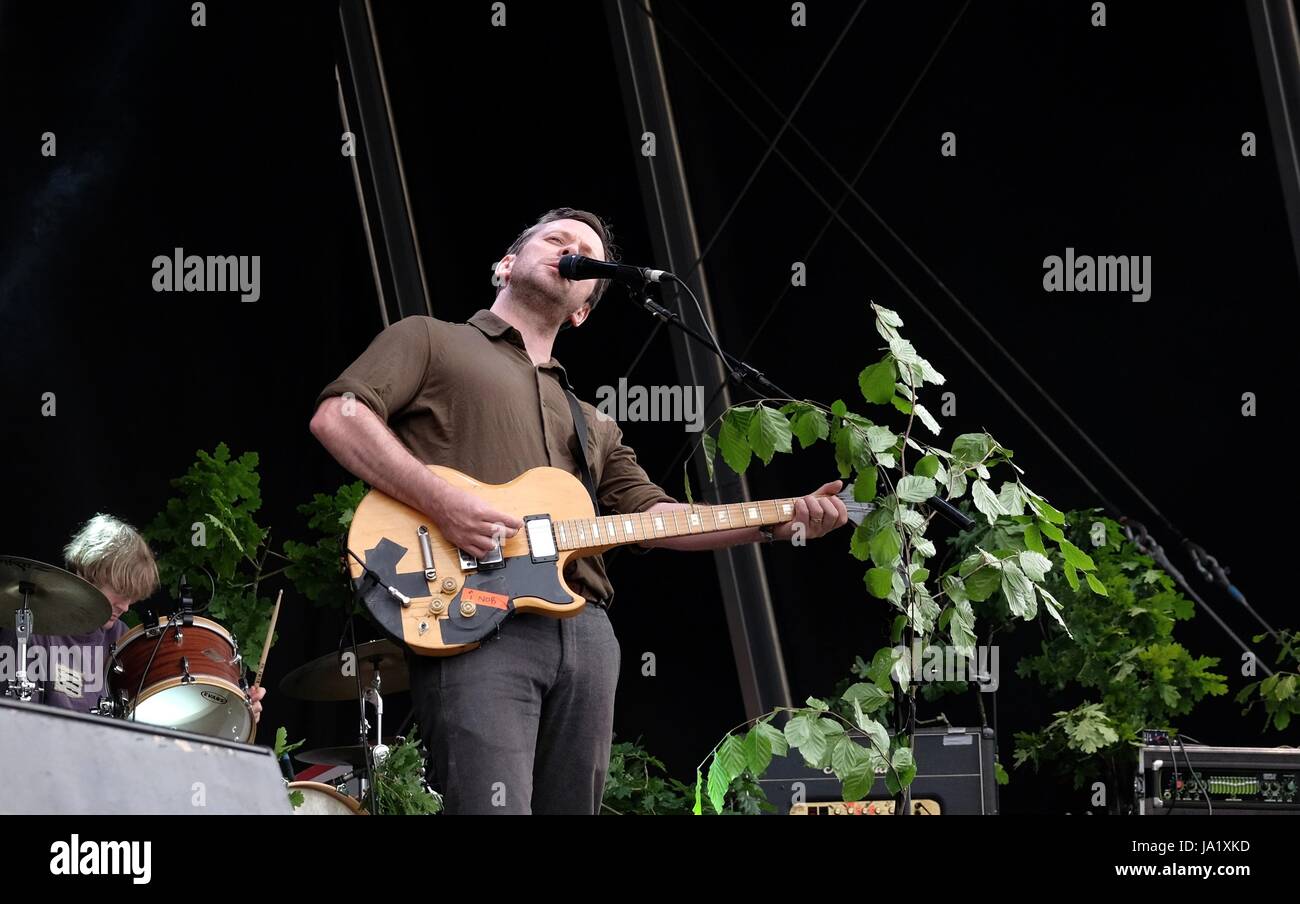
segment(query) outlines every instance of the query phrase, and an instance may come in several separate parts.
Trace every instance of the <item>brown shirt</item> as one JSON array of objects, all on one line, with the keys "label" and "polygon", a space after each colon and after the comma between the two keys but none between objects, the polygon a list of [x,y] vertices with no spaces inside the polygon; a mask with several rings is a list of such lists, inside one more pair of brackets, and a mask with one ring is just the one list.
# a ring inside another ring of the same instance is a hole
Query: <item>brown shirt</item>
[{"label": "brown shirt", "polygon": [[[535,367],[518,330],[490,310],[480,310],[465,324],[454,324],[423,316],[408,317],[381,332],[362,355],[322,391],[316,402],[348,392],[385,420],[404,445],[423,463],[451,467],[487,483],[505,483],[532,467],[553,466],[580,476],[572,450],[576,444],[574,423],[563,388],[568,382],[564,369],[554,358]],[[660,502],[676,502],[647,477],[615,421],[599,415],[593,405],[580,402],[588,433],[587,456],[602,513],[636,513]],[[614,594],[600,555],[569,562],[564,576],[574,591],[590,600],[610,600]]]}]

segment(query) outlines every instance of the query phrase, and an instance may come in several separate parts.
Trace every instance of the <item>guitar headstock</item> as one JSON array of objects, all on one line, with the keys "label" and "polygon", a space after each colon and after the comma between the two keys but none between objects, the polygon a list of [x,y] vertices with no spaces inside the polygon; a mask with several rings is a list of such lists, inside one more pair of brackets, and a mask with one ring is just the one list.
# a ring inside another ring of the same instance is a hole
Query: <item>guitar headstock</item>
[{"label": "guitar headstock", "polygon": [[840,492],[836,495],[845,505],[851,522],[856,526],[861,524],[868,514],[878,507],[873,503],[856,502],[853,498],[853,484],[849,484]]}]

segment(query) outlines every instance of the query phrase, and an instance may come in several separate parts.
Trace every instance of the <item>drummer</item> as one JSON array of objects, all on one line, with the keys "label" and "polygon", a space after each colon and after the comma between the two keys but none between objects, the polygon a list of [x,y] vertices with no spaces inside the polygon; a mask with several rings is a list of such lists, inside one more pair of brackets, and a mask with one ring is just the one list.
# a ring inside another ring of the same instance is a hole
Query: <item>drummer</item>
[{"label": "drummer", "polygon": [[[64,550],[65,568],[95,586],[111,604],[110,618],[97,629],[81,635],[32,634],[28,651],[29,669],[39,662],[43,672],[37,676],[45,693],[37,702],[85,713],[95,708],[101,695],[108,696],[106,670],[111,648],[129,629],[119,620],[131,605],[152,595],[160,588],[157,563],[145,539],[129,524],[111,515],[97,514],[72,537]],[[16,634],[0,627],[0,650],[17,651]],[[260,719],[264,686],[251,691],[254,721]],[[16,659],[15,651],[6,658]]]}]

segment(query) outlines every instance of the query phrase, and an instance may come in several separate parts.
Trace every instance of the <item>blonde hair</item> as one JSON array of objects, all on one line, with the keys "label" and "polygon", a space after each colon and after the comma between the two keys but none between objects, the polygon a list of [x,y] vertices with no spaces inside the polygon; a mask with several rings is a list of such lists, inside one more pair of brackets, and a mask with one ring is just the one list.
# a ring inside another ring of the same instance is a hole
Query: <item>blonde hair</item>
[{"label": "blonde hair", "polygon": [[66,567],[92,584],[110,589],[118,594],[136,601],[153,595],[160,583],[157,563],[146,541],[133,526],[111,515],[96,514],[71,539],[64,549]]}]

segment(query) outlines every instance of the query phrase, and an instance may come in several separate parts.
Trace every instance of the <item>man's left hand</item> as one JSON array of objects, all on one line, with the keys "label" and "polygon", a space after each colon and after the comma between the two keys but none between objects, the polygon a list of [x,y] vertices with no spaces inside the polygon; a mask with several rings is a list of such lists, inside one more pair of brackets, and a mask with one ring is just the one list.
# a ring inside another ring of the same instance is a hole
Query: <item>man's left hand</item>
[{"label": "man's left hand", "polygon": [[804,539],[818,538],[847,523],[848,515],[845,503],[835,495],[843,489],[842,480],[836,480],[819,487],[813,494],[795,499],[793,520],[773,528],[773,536],[776,540],[787,541],[793,537],[797,524],[803,524]]},{"label": "man's left hand", "polygon": [[262,705],[261,701],[266,693],[266,688],[260,686],[250,690],[249,697],[252,704],[252,712],[255,725],[259,721],[262,710]]}]

